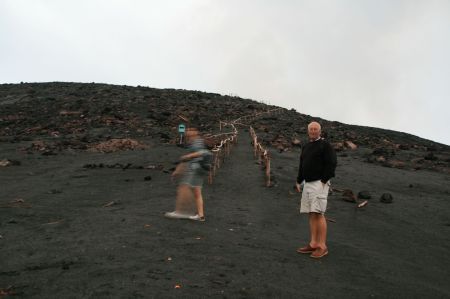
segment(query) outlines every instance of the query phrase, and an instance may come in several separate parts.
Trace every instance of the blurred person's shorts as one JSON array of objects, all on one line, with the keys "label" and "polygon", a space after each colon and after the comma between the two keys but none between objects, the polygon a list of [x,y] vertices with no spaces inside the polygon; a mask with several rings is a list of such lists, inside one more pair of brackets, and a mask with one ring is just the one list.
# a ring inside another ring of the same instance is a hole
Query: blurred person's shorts
[{"label": "blurred person's shorts", "polygon": [[195,162],[194,163],[190,163],[188,164],[184,173],[179,183],[180,184],[185,184],[190,186],[191,187],[202,187],[206,171],[202,169],[199,163]]}]

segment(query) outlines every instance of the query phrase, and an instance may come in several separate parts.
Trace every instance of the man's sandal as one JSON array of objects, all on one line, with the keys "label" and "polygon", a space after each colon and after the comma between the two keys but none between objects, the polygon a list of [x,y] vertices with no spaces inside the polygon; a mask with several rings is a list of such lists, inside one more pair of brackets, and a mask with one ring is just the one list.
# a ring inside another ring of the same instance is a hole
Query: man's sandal
[{"label": "man's sandal", "polygon": [[327,255],[328,253],[328,249],[324,249],[318,248],[310,255],[310,257],[318,259],[318,258],[322,258],[322,257]]},{"label": "man's sandal", "polygon": [[313,253],[317,248],[314,248],[312,247],[308,244],[307,246],[301,247],[297,249],[297,253],[305,254],[309,253]]}]

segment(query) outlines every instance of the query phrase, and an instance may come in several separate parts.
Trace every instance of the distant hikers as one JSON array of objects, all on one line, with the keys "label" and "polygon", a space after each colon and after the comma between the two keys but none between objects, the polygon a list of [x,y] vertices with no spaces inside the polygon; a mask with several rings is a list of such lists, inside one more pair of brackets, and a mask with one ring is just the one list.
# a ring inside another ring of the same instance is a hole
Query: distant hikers
[{"label": "distant hikers", "polygon": [[299,169],[296,184],[297,191],[302,192],[300,208],[300,213],[309,213],[310,237],[310,241],[308,245],[297,249],[297,253],[307,253],[314,258],[320,258],[328,254],[328,249],[326,244],[327,228],[326,219],[324,215],[327,205],[327,200],[330,184],[330,179],[335,176],[335,170],[337,163],[336,154],[329,142],[321,138],[321,125],[317,122],[311,122],[308,126],[308,133],[309,141],[303,148],[300,157]]},{"label": "distant hikers", "polygon": [[[180,157],[180,162],[172,174],[172,178],[180,177],[179,185],[178,185],[175,211],[165,213],[165,216],[169,218],[186,219],[201,221],[205,221],[203,205],[202,187],[204,179],[208,172],[208,159],[211,154],[205,147],[204,141],[200,136],[198,130],[194,128],[190,128],[186,130],[186,140],[189,144],[189,153]],[[193,195],[195,202],[196,212],[193,212],[192,195]]]}]

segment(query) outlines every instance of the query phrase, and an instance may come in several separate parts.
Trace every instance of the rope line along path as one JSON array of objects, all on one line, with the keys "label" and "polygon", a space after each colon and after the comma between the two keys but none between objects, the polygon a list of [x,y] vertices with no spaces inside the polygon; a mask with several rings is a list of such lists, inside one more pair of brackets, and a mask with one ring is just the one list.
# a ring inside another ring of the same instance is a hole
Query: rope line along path
[{"label": "rope line along path", "polygon": [[210,137],[226,136],[217,143],[215,144],[212,150],[213,156],[213,163],[208,175],[208,180],[209,184],[213,184],[213,179],[216,174],[218,169],[220,168],[224,161],[226,156],[229,156],[231,151],[232,146],[237,143],[238,131],[233,123],[229,124],[224,122],[220,122],[220,127],[222,130],[222,124],[232,126],[233,132],[218,134]]},{"label": "rope line along path", "polygon": [[267,150],[258,142],[258,138],[253,127],[250,126],[250,129],[249,129],[252,140],[252,142],[254,149],[254,157],[257,158],[259,163],[263,162],[264,164],[266,179],[266,187],[269,187],[271,183],[270,176],[270,156],[268,150]]},{"label": "rope line along path", "polygon": [[[233,145],[237,143],[238,135],[239,133],[236,127],[237,125],[246,126],[243,122],[244,121],[250,122],[261,116],[282,112],[282,108],[277,108],[265,111],[240,117],[230,122],[219,120],[219,128],[221,132],[224,127],[231,127],[232,131],[209,136],[209,138],[214,138],[221,137],[220,141],[216,142],[212,150],[213,156],[213,163],[208,175],[208,183],[212,185],[214,176],[216,175],[218,170],[224,162],[226,157],[229,156]],[[254,156],[257,157],[259,162],[263,161],[263,165],[265,170],[266,180],[266,186],[269,187],[271,183],[270,176],[270,155],[268,150],[264,148],[258,140],[256,133],[253,127],[249,126],[250,136],[251,134],[254,150]]]}]

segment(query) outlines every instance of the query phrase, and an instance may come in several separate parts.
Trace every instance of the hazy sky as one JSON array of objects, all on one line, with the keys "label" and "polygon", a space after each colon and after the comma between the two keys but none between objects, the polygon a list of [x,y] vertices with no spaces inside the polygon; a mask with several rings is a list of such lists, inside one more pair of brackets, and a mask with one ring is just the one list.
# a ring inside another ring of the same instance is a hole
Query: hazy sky
[{"label": "hazy sky", "polygon": [[299,112],[346,123],[379,127],[406,132],[450,145],[450,0],[444,0],[312,0],[308,1],[272,0],[209,0],[0,0],[0,83],[64,81],[140,85],[161,88],[178,88],[232,94],[288,108],[294,108]]}]

